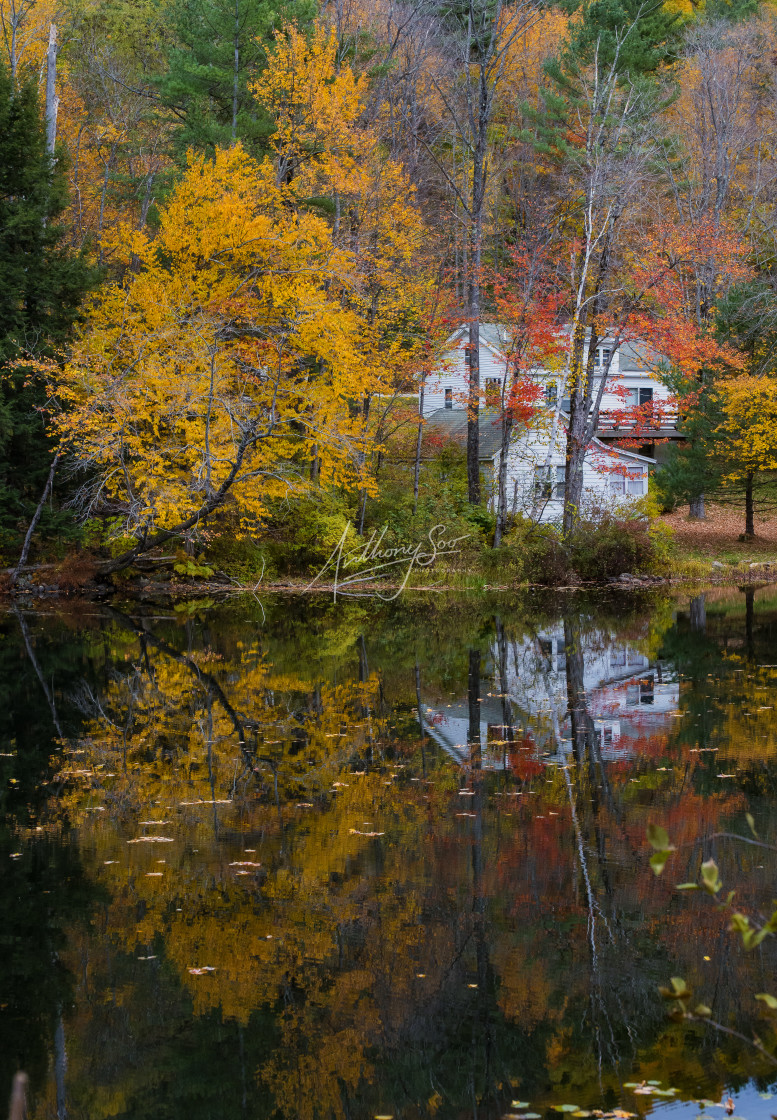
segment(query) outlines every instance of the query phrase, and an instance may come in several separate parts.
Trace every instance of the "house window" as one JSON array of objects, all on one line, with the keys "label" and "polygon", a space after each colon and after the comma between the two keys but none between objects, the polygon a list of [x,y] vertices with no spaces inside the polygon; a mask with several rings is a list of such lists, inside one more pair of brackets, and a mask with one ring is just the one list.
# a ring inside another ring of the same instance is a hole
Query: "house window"
[{"label": "house window", "polygon": [[445,405],[445,409],[452,409],[453,405],[452,388],[447,386],[444,391]]},{"label": "house window", "polygon": [[635,479],[628,479],[628,494],[634,496],[640,496],[644,494],[644,482],[642,477]]},{"label": "house window", "polygon": [[545,392],[546,404],[554,407],[558,399],[558,384],[554,381],[546,383]]},{"label": "house window", "polygon": [[544,467],[536,467],[534,475],[534,484],[535,500],[541,500],[546,501],[551,498],[552,490],[551,478],[549,469]]},{"label": "house window", "polygon": [[562,399],[561,406],[561,410],[565,413],[569,414],[571,411],[571,400],[570,396],[566,396]]},{"label": "house window", "polygon": [[653,397],[653,387],[644,387],[642,388],[630,388],[626,390],[626,396],[625,401],[626,407],[632,408],[643,405],[652,403]]},{"label": "house window", "polygon": [[485,391],[486,405],[492,407],[498,406],[501,400],[501,380],[498,378],[486,378]]},{"label": "house window", "polygon": [[557,466],[555,469],[555,485],[554,496],[557,501],[564,501],[565,483],[565,476],[566,470],[565,466]]},{"label": "house window", "polygon": [[604,368],[610,360],[611,348],[597,348],[595,356],[595,368]]},{"label": "house window", "polygon": [[622,495],[625,493],[625,479],[623,475],[615,474],[610,476],[609,485],[610,491],[615,494]]},{"label": "house window", "polygon": [[558,466],[549,468],[543,467],[535,468],[535,499],[548,501],[550,500],[563,501],[565,488],[565,466]]}]

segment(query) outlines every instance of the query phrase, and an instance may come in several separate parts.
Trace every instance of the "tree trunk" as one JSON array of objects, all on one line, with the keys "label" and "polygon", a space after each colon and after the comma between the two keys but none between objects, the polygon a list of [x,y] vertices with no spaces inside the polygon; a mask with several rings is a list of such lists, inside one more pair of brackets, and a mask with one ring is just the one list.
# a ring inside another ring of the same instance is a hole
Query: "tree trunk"
[{"label": "tree trunk", "polygon": [[[582,319],[578,324],[572,342],[573,350],[571,367],[572,375],[569,387],[570,407],[566,444],[564,504],[563,513],[563,533],[565,538],[572,532],[578,520],[583,491],[583,469],[587,447],[586,432],[590,394],[587,390],[589,379],[585,376],[583,368],[586,324]],[[589,348],[595,343],[595,336],[592,332]],[[589,363],[592,358],[589,351]]]},{"label": "tree trunk", "polygon": [[57,117],[59,100],[56,94],[57,40],[57,27],[51,23],[46,62],[46,149],[50,156],[54,154],[56,139]]},{"label": "tree trunk", "polygon": [[417,513],[418,505],[420,478],[420,471],[422,444],[423,426],[423,418],[425,387],[425,374],[421,379],[419,395],[419,407],[414,466],[414,475],[413,492],[414,496],[413,509],[413,516]]},{"label": "tree trunk", "polygon": [[15,585],[21,571],[26,564],[32,539],[44,506],[52,487],[57,465],[61,455],[61,451],[57,451],[52,462],[45,486],[35,512],[28,528],[17,565],[11,576],[11,588]]},{"label": "tree trunk", "polygon": [[238,100],[239,86],[239,0],[236,0],[235,5],[234,61],[233,85],[232,102],[232,130],[231,134],[232,144],[236,144],[237,134]]},{"label": "tree trunk", "polygon": [[508,513],[507,490],[507,474],[510,444],[513,427],[512,416],[509,409],[503,409],[500,454],[498,472],[497,514],[494,541],[495,549],[501,545],[506,530]]},{"label": "tree trunk", "polygon": [[473,505],[480,503],[479,428],[480,378],[479,360],[480,294],[479,271],[480,245],[473,248],[469,289],[468,313],[470,321],[469,326],[469,341],[467,349],[468,385],[467,461],[468,502]]},{"label": "tree trunk", "polygon": [[701,494],[691,500],[689,504],[689,517],[700,520],[705,520],[705,499],[703,494]]},{"label": "tree trunk", "polygon": [[745,534],[750,537],[754,537],[755,533],[754,526],[753,478],[753,471],[747,473],[745,481]]}]

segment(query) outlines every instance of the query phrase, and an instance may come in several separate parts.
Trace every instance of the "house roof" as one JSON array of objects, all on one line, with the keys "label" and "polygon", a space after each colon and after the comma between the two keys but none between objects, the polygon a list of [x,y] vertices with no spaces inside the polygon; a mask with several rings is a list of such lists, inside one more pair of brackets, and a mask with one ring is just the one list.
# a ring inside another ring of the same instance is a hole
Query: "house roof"
[{"label": "house roof", "polygon": [[[622,342],[618,349],[621,373],[650,373],[662,356],[654,351],[644,342]],[[508,328],[498,323],[480,322],[480,341],[501,358],[505,358],[505,350],[508,339]],[[450,337],[449,342],[457,341],[468,329],[468,324],[464,323]],[[599,343],[605,345],[613,340],[609,338],[602,338]],[[590,338],[591,331],[589,327],[586,331],[586,338]]]},{"label": "house roof", "polygon": [[[426,434],[445,438],[462,446],[466,445],[467,436],[468,414],[466,409],[443,409],[437,410],[425,418],[424,428]],[[500,411],[496,409],[482,409],[479,413],[479,459],[489,461],[494,459],[499,452],[501,443],[501,426]],[[606,444],[595,437],[590,444],[608,455],[615,455],[651,464],[656,464],[652,458]],[[563,427],[566,418],[564,413],[560,413],[560,420]]]},{"label": "house roof", "polygon": [[[441,437],[462,445],[466,444],[467,436],[468,414],[466,409],[439,409],[425,418],[424,429],[426,434]],[[498,453],[501,442],[501,426],[499,410],[484,409],[479,411],[480,459],[490,460]]]}]

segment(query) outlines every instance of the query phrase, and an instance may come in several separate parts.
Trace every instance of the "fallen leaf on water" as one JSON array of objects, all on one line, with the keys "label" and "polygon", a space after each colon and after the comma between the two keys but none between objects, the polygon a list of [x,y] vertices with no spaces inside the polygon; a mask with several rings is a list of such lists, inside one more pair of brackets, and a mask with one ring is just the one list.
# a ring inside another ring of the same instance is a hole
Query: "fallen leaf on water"
[{"label": "fallen leaf on water", "polygon": [[313,807],[313,803],[308,803],[304,802],[306,803],[297,803],[295,807],[300,808],[304,808]]},{"label": "fallen leaf on water", "polygon": [[199,968],[189,968],[188,972],[193,975],[201,975],[216,971],[215,966],[204,966]]},{"label": "fallen leaf on water", "polygon": [[147,872],[145,877],[161,877],[163,876],[163,872]]},{"label": "fallen leaf on water", "polygon": [[151,960],[156,959],[156,955],[149,955],[147,956],[140,956],[136,959],[141,960]]},{"label": "fallen leaf on water", "polygon": [[196,806],[203,805],[226,804],[232,804],[232,799],[213,799],[211,800],[206,800],[186,801],[178,803],[182,806]]},{"label": "fallen leaf on water", "polygon": [[466,812],[460,812],[455,814],[458,817],[475,818],[477,814]]},{"label": "fallen leaf on water", "polygon": [[373,831],[362,831],[352,828],[349,829],[349,834],[359,835],[366,837],[379,837],[385,835],[385,832]]},{"label": "fallen leaf on water", "polygon": [[260,867],[262,863],[250,861],[234,861],[229,864],[230,867]]},{"label": "fallen leaf on water", "polygon": [[173,838],[161,836],[145,836],[136,838],[126,841],[130,844],[143,843],[161,843],[174,842]]}]

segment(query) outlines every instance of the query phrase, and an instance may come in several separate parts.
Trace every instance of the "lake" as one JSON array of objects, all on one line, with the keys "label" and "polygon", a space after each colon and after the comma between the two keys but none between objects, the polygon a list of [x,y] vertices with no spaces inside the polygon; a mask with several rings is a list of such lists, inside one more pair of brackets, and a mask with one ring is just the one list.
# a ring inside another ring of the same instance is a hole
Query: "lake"
[{"label": "lake", "polygon": [[[30,1118],[168,1120],[554,1117],[569,1114],[723,1120],[722,1098],[732,1095],[737,1118],[768,1120],[777,1109],[777,1066],[750,1041],[776,1046],[770,1013],[755,993],[777,993],[775,938],[746,953],[712,896],[675,890],[713,856],[741,911],[763,922],[777,894],[777,590],[673,595],[405,595],[394,602],[274,597],[110,607],[78,600],[43,609],[20,605],[0,616],[0,1098],[19,1067],[30,1075]],[[658,988],[682,977],[722,1030],[695,1019],[672,1019]],[[662,826],[674,848],[660,877],[650,867],[649,825]]]}]

